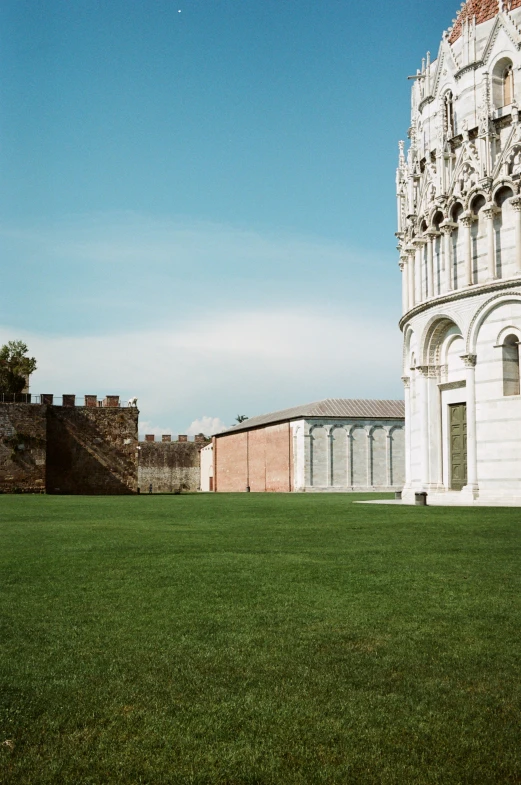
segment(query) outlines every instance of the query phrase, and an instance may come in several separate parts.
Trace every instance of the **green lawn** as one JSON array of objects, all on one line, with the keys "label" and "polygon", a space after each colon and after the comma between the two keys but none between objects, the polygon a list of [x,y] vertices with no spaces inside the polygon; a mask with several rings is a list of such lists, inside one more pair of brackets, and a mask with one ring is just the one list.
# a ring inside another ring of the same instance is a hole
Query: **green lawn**
[{"label": "green lawn", "polygon": [[220,783],[229,785],[414,784],[521,783],[521,559],[521,510],[418,508],[352,504],[360,495],[243,495],[107,497],[0,496],[1,627],[0,632],[0,782],[21,784]]}]

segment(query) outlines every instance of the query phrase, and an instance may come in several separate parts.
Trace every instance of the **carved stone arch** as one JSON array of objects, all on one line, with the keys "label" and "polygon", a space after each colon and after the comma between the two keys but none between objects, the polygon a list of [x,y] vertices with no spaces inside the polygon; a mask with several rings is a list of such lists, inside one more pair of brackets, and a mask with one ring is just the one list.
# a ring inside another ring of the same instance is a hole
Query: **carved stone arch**
[{"label": "carved stone arch", "polygon": [[512,335],[512,334],[516,336],[519,342],[521,342],[521,327],[517,327],[513,325],[509,325],[509,326],[502,328],[497,337],[496,342],[496,346],[501,346],[507,336]]},{"label": "carved stone arch", "polygon": [[367,427],[369,436],[372,437],[375,430],[380,429],[385,430],[388,434],[388,430],[384,424],[380,423],[377,423]]},{"label": "carved stone arch", "polygon": [[456,199],[462,201],[464,205],[470,193],[477,188],[479,179],[479,164],[474,155],[466,154],[470,151],[466,153],[462,153],[455,169],[452,181],[452,191]]},{"label": "carved stone arch", "polygon": [[[457,332],[452,333],[451,335],[449,330],[441,340],[437,352],[438,362],[443,373],[447,373],[450,365],[450,357],[452,353],[451,349],[452,345],[455,341],[460,341],[464,347],[464,340],[463,335],[459,331],[459,327]],[[463,354],[463,349],[462,347],[460,354]]]},{"label": "carved stone arch", "polygon": [[[491,77],[491,97],[494,108],[499,109],[511,104],[514,99],[514,85],[513,80],[514,62],[515,52],[508,50],[504,50],[496,55],[491,63],[490,71]],[[512,91],[509,103],[505,103],[505,83],[504,79],[506,70],[510,67],[512,71]]]},{"label": "carved stone arch", "polygon": [[476,187],[469,195],[467,200],[467,204],[468,208],[474,215],[478,215],[480,211],[485,205],[487,202],[487,195],[485,191],[479,187]]},{"label": "carved stone arch", "polygon": [[455,223],[458,223],[459,218],[465,210],[465,206],[463,200],[460,198],[454,198],[449,204],[447,209],[449,220]]},{"label": "carved stone arch", "polygon": [[454,137],[456,128],[455,117],[455,92],[453,88],[448,86],[443,90],[441,91],[439,101],[439,114],[438,123],[441,119],[441,126],[443,130],[443,135],[445,139],[451,139]]},{"label": "carved stone arch", "polygon": [[490,312],[500,305],[510,302],[514,302],[521,303],[521,293],[513,291],[495,295],[487,300],[475,313],[469,328],[466,341],[466,354],[476,354],[477,339],[480,329],[484,321]]},{"label": "carved stone arch", "polygon": [[504,23],[504,19],[500,13],[495,18],[495,20],[487,42],[483,51],[482,60],[484,63],[493,67],[502,57],[508,57],[512,58],[515,48],[511,50],[504,48],[501,52],[497,52],[492,59],[491,54],[501,28],[503,28],[514,47],[519,47],[519,34],[512,24],[512,29]]},{"label": "carved stone arch", "polygon": [[361,430],[365,431],[366,435],[368,434],[368,430],[367,426],[360,423],[353,423],[349,428],[348,432],[350,437],[351,437],[355,430]]},{"label": "carved stone arch", "polygon": [[456,85],[455,81],[449,73],[442,83],[441,82],[438,84],[436,97],[439,97],[440,101],[442,100],[445,95],[450,91],[454,97],[456,91]]},{"label": "carved stone arch", "polygon": [[446,219],[445,215],[441,208],[436,206],[431,210],[429,218],[429,226],[434,227],[437,231],[441,223],[443,223]]},{"label": "carved stone arch", "polygon": [[403,368],[406,376],[410,367],[409,360],[411,350],[411,346],[415,338],[415,333],[411,325],[407,324],[404,328],[403,353]]},{"label": "carved stone arch", "polygon": [[436,366],[440,365],[440,349],[445,336],[454,326],[462,337],[463,334],[461,329],[453,317],[443,314],[438,314],[429,320],[424,330],[420,344],[421,350],[421,365]]},{"label": "carved stone arch", "polygon": [[504,156],[503,161],[507,169],[507,173],[509,177],[513,177],[515,175],[521,174],[521,142],[517,142],[511,146]]},{"label": "carved stone arch", "polygon": [[458,69],[451,46],[445,39],[442,39],[439,47],[437,59],[437,65],[433,82],[433,95],[437,97],[442,94],[445,90],[449,88],[454,92],[456,91],[456,85],[454,75]]},{"label": "carved stone arch", "polygon": [[[509,178],[503,178],[502,180],[495,183],[491,195],[495,205],[501,208],[505,201],[515,195],[517,189],[513,181]],[[507,191],[511,191],[510,195],[507,195]]]}]

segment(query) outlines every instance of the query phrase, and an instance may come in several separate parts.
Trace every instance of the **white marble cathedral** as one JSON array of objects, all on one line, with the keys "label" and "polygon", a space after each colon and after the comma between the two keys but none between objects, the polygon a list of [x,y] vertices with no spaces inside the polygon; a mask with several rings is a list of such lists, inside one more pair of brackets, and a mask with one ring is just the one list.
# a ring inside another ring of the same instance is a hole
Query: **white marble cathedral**
[{"label": "white marble cathedral", "polygon": [[519,348],[521,337],[521,84],[521,0],[468,0],[444,35],[435,62],[428,56],[412,80],[412,118],[408,151],[401,142],[397,181],[400,266],[402,273],[403,315],[400,324],[404,338],[404,374],[406,417],[406,482],[402,498],[410,504],[416,492],[427,491],[429,504],[521,504],[521,410]]}]

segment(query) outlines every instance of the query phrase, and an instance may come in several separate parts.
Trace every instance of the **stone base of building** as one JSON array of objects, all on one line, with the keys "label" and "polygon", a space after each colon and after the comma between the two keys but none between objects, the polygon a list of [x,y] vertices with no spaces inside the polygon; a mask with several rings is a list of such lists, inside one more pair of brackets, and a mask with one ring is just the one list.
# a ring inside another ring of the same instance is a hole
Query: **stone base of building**
[{"label": "stone base of building", "polygon": [[337,486],[333,487],[329,486],[319,487],[321,486],[309,486],[301,488],[296,488],[294,492],[301,493],[395,493],[402,489],[398,486],[345,486],[347,487]]},{"label": "stone base of building", "polygon": [[[459,491],[435,489],[427,492],[427,506],[447,506],[451,507],[462,506],[503,507],[521,507],[521,494],[514,494],[509,488],[504,491],[489,492],[485,491],[480,492],[477,490],[466,487]],[[402,505],[416,505],[416,494],[419,490],[404,489],[402,493]]]}]

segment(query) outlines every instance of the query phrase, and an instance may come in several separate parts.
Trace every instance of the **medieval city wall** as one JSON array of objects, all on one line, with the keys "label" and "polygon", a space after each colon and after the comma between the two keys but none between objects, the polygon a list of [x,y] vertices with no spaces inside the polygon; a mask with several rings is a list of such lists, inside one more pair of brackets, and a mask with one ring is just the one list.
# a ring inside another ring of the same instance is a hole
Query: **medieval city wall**
[{"label": "medieval city wall", "polygon": [[61,406],[42,404],[0,404],[0,490],[7,492],[46,492],[52,494],[124,494],[135,493],[137,489],[137,444],[138,410],[134,408],[116,408]]},{"label": "medieval city wall", "polygon": [[134,408],[99,408],[81,407],[73,408],[54,406],[47,408],[47,458],[46,491],[52,494],[100,494],[115,495],[135,493],[137,489],[137,464],[138,410]]},{"label": "medieval city wall", "polygon": [[152,493],[170,493],[180,491],[199,491],[201,484],[200,453],[202,448],[208,444],[209,440],[199,437],[193,442],[185,441],[186,437],[181,441],[165,441],[161,442],[149,441],[141,442],[139,446],[139,457],[138,484],[141,493],[147,493],[152,485]]},{"label": "medieval city wall", "polygon": [[46,406],[31,406],[22,403],[0,404],[0,492],[27,492],[40,493],[45,491],[47,430],[46,425]]}]

